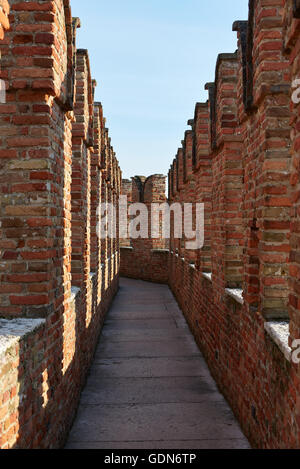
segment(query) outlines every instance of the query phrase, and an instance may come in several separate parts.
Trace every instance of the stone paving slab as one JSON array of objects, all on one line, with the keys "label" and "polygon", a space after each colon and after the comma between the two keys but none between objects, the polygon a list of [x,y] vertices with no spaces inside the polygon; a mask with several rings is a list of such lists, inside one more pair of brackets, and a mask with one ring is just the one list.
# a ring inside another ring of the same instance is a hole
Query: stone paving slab
[{"label": "stone paving slab", "polygon": [[134,377],[154,378],[161,377],[181,377],[185,376],[192,377],[200,376],[207,377],[209,373],[201,364],[198,356],[193,357],[175,358],[174,357],[144,358],[128,358],[100,359],[96,357],[91,372],[104,377],[121,377],[125,378]]},{"label": "stone paving slab", "polygon": [[219,392],[206,364],[168,287],[122,278],[120,291],[108,315],[86,386],[83,392],[76,420],[69,436],[66,448],[97,449],[242,449],[250,447],[225,400]]},{"label": "stone paving slab", "polygon": [[140,318],[142,319],[129,320],[125,318],[123,319],[110,320],[110,318],[106,323],[106,327],[108,331],[111,330],[116,331],[118,327],[118,332],[126,330],[130,330],[131,331],[135,329],[141,330],[152,329],[160,329],[158,330],[167,329],[176,329],[177,327],[176,323],[172,317],[171,318],[161,319],[148,319]]},{"label": "stone paving slab", "polygon": [[100,375],[96,375],[92,374],[82,395],[81,405],[118,404],[136,404],[171,403],[193,403],[211,401],[222,400],[223,398],[218,391],[216,385],[200,377],[174,377],[152,378],[104,378]]},{"label": "stone paving slab", "polygon": [[106,328],[102,332],[102,336],[101,340],[109,340],[113,342],[117,342],[144,341],[150,341],[159,339],[164,340],[170,339],[170,340],[174,339],[187,337],[186,331],[183,329],[174,328],[170,329],[162,329],[144,330],[138,329],[136,330],[130,329],[119,331],[118,329]]},{"label": "stone paving slab", "polygon": [[[141,307],[137,307],[139,308],[132,308],[130,311],[129,308],[125,310],[114,310],[110,311],[110,321],[117,320],[138,320],[140,317],[140,313]],[[152,309],[148,311],[144,311],[144,315],[143,319],[151,320],[156,319],[169,319],[170,317],[170,313],[166,310],[162,312],[163,311],[156,311],[156,310],[152,308]]]},{"label": "stone paving slab", "polygon": [[200,403],[169,403],[145,405],[81,405],[69,441],[118,441],[122,439],[126,441],[169,440],[177,439],[179,435],[181,440],[193,440],[197,434],[197,439],[207,439],[211,437],[218,439],[231,439],[236,438],[241,439],[243,435],[226,403],[222,401],[214,401],[210,405],[206,402]]},{"label": "stone paving slab", "polygon": [[179,339],[162,341],[162,340],[137,341],[131,342],[110,342],[108,338],[100,344],[96,353],[96,358],[113,358],[117,357],[128,358],[139,358],[144,357],[148,358],[165,357],[176,357],[180,354],[181,357],[199,356],[199,351],[194,341],[187,339],[184,337]]}]

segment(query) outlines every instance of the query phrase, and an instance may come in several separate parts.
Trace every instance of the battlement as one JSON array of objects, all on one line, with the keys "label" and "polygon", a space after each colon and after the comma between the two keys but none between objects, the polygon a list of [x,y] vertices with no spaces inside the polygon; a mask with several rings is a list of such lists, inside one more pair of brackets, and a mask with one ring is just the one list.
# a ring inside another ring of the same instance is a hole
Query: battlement
[{"label": "battlement", "polygon": [[[76,32],[81,20],[72,17],[69,1],[61,0],[41,4],[16,0],[11,5],[11,27],[0,44],[1,56],[1,77],[6,83],[6,104],[0,104],[1,141],[0,146],[0,217],[1,221],[0,262],[0,337],[7,346],[0,351],[0,448],[53,448],[62,446],[70,428],[76,410],[81,389],[92,358],[106,312],[117,290],[120,264],[119,239],[101,238],[98,231],[100,207],[110,202],[117,202],[121,188],[121,173],[106,126],[101,103],[94,102],[96,83],[92,78],[88,50],[76,50]],[[7,11],[7,2],[2,0],[0,20],[3,26],[3,7]],[[6,396],[10,396],[10,405],[6,406]],[[10,334],[16,338],[9,341]]]},{"label": "battlement", "polygon": [[[80,395],[106,313],[117,290],[119,275],[169,284],[209,365],[212,374],[232,408],[253,448],[300,448],[300,391],[299,366],[293,352],[300,337],[300,111],[300,0],[249,0],[249,19],[235,21],[232,28],[237,36],[237,50],[217,56],[214,81],[207,83],[208,101],[196,103],[193,117],[188,122],[167,177],[159,173],[148,177],[139,175],[123,180],[101,103],[94,100],[96,86],[87,49],[76,49],[76,33],[81,20],[72,17],[69,0],[52,0],[45,2],[0,0],[0,26],[1,78],[5,83],[7,102],[0,107],[0,448],[62,448],[74,418]],[[152,203],[180,206],[202,204],[204,208],[204,243],[201,249],[187,249],[185,233],[165,239],[149,232]],[[119,195],[127,195],[126,223],[131,230],[120,240],[118,223],[115,237],[99,232],[100,216],[108,226],[110,205],[119,208]],[[148,236],[133,237],[131,227],[138,227],[138,211],[147,208]]]}]

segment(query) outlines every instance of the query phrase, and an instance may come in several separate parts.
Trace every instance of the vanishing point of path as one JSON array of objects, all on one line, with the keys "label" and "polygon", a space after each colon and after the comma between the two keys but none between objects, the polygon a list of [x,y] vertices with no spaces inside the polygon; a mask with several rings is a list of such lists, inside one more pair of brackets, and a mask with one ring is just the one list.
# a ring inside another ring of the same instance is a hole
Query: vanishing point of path
[{"label": "vanishing point of path", "polygon": [[180,310],[171,292],[167,286],[126,279],[121,279],[120,290],[108,314],[88,380],[82,396],[77,418],[71,431],[66,448],[87,449],[235,449],[249,448],[249,445],[231,411],[228,405],[218,390]]}]

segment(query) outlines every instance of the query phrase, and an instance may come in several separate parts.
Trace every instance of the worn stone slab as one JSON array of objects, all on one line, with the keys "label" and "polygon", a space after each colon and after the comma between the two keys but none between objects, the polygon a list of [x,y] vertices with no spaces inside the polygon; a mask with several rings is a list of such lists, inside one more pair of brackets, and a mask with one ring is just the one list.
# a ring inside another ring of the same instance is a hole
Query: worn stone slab
[{"label": "worn stone slab", "polygon": [[91,372],[99,374],[104,377],[161,377],[200,376],[206,376],[209,374],[208,370],[204,368],[198,356],[192,357],[188,357],[168,358],[164,357],[156,358],[123,358],[101,359],[96,356],[94,362]]},{"label": "worn stone slab", "polygon": [[110,312],[109,319],[110,321],[115,320],[139,320],[143,319],[147,320],[158,319],[170,319],[170,313],[164,309],[163,311],[159,310],[152,309],[146,310],[141,313],[141,307],[129,309],[129,307],[119,310],[113,310]]},{"label": "worn stone slab", "polygon": [[158,308],[146,309],[142,309],[142,307],[131,307],[127,306],[122,309],[111,309],[107,321],[126,320],[144,320],[165,319],[172,320],[179,323],[177,327],[187,327],[187,323],[183,317],[181,311],[174,309],[168,310],[167,307],[159,310]]},{"label": "worn stone slab", "polygon": [[129,329],[125,330],[120,330],[112,328],[109,329],[105,327],[102,332],[102,339],[109,340],[113,342],[118,342],[141,341],[141,340],[145,341],[161,339],[162,340],[182,338],[187,337],[186,330],[177,328],[167,329],[147,329],[143,330],[139,329],[133,330]]},{"label": "worn stone slab", "polygon": [[225,402],[217,401],[208,406],[208,402],[200,403],[193,403],[138,405],[118,405],[110,406],[106,405],[90,406],[81,405],[74,425],[70,435],[69,441],[106,441],[115,442],[120,441],[120,435],[124,441],[171,440],[177,439],[179,435],[182,440],[202,439],[209,439],[209,436],[219,439],[243,438],[243,435],[230,410]]},{"label": "worn stone slab", "polygon": [[160,329],[158,330],[167,329],[176,329],[177,327],[176,322],[172,319],[144,319],[128,320],[124,319],[108,320],[105,325],[108,331],[111,330],[117,331],[133,330]]},{"label": "worn stone slab", "polygon": [[108,404],[112,405],[119,404],[142,404],[165,403],[171,403],[212,402],[223,399],[219,392],[215,383],[208,379],[201,377],[179,377],[147,378],[118,378],[112,379],[104,378],[99,374],[93,374],[90,377],[86,387],[82,394],[81,404],[84,405]]},{"label": "worn stone slab", "polygon": [[96,353],[96,358],[112,358],[117,357],[128,358],[137,358],[144,357],[148,358],[161,357],[176,357],[180,356],[182,357],[199,356],[199,351],[194,341],[193,341],[184,337],[179,339],[162,341],[162,340],[137,341],[131,342],[110,342],[108,338],[100,344]]},{"label": "worn stone slab", "polygon": [[159,295],[154,295],[158,297],[153,299],[153,294],[148,297],[139,296],[139,297],[133,298],[129,300],[124,297],[116,297],[112,305],[111,310],[118,309],[122,309],[128,307],[138,306],[141,307],[141,313],[145,307],[151,308],[155,307],[160,309],[164,309],[164,304],[171,305],[173,304],[174,299],[172,298],[167,299],[163,296]]},{"label": "worn stone slab", "polygon": [[87,449],[247,449],[249,445],[225,400],[219,392],[202,355],[172,294],[166,286],[126,279],[121,279],[121,289],[107,317],[87,384],[83,392],[77,418],[69,437],[67,448]]}]

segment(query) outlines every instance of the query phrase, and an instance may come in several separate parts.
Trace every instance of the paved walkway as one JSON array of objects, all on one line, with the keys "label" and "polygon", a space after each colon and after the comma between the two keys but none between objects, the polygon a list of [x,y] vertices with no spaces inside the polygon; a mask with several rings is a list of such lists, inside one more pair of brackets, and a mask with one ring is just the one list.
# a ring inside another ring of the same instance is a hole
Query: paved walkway
[{"label": "paved walkway", "polygon": [[87,384],[82,396],[77,418],[69,437],[67,448],[90,449],[198,449],[249,448],[248,442],[243,435],[229,407],[217,389],[204,360],[168,287],[129,279],[121,279],[120,290],[108,315]]}]

